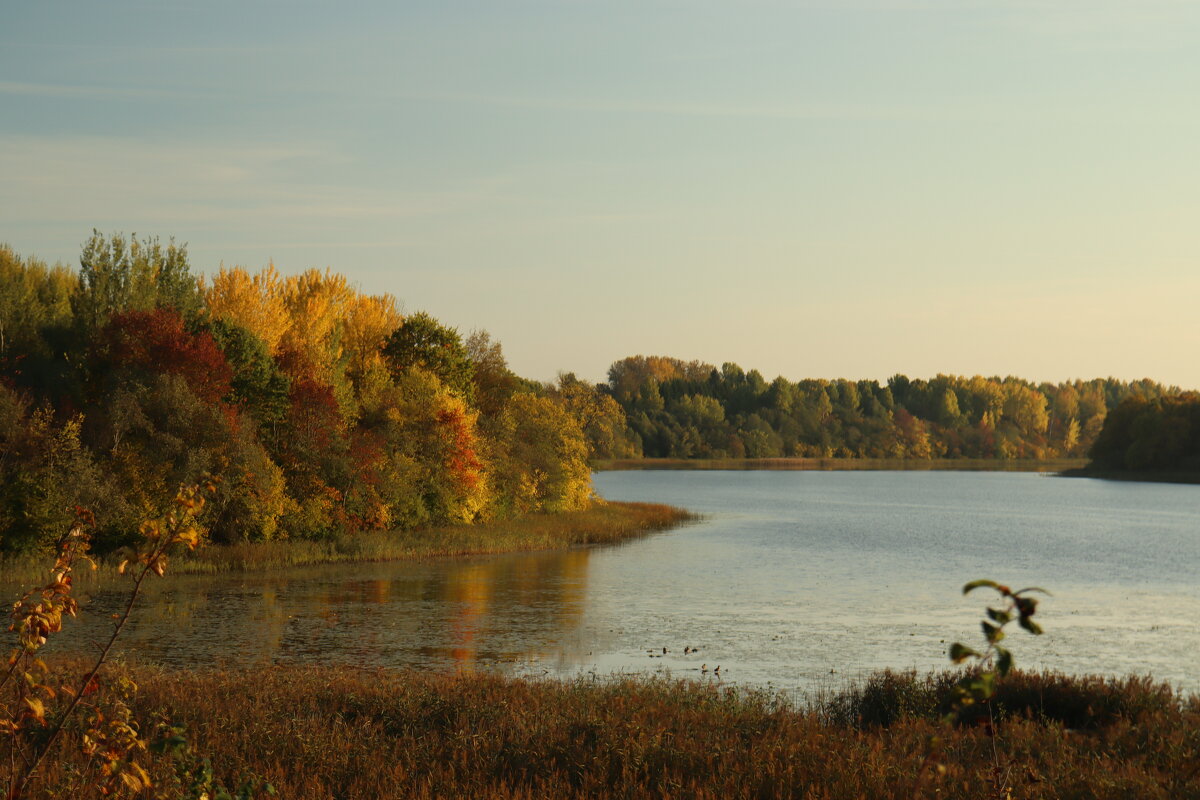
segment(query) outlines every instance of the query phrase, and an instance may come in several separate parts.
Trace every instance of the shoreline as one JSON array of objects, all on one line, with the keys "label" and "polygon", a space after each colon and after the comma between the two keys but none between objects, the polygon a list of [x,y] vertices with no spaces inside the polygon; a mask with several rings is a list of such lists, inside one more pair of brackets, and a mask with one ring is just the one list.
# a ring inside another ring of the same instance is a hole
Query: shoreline
[{"label": "shoreline", "polygon": [[[402,561],[551,550],[593,545],[616,544],[699,520],[700,515],[666,504],[599,501],[588,509],[567,512],[530,514],[511,519],[401,531],[365,532],[329,540],[285,540],[206,546],[194,552],[172,558],[166,575],[212,575],[330,564]],[[0,592],[15,599],[27,586],[44,579],[53,562],[53,558],[28,556],[0,561]],[[89,588],[124,580],[113,565],[102,561],[98,570],[76,570],[76,584]]]},{"label": "shoreline", "polygon": [[1103,480],[1135,482],[1188,484],[1200,484],[1200,472],[1186,471],[1135,471],[1127,470],[1095,469],[1086,466],[1065,470],[1059,473],[1060,477],[1079,478],[1089,478]]},{"label": "shoreline", "polygon": [[907,459],[789,457],[785,458],[727,459],[691,459],[669,458],[621,459],[597,460],[592,465],[593,471],[688,470],[802,471],[984,471],[1007,472],[1059,472],[1083,468],[1088,460],[1081,458],[1038,459],[979,459],[971,458]]}]

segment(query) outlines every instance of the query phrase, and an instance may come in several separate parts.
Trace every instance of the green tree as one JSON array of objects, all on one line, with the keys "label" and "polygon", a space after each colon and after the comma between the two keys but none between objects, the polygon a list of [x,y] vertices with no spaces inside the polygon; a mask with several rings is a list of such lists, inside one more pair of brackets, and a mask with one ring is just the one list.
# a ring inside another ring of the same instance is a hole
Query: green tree
[{"label": "green tree", "polygon": [[102,510],[96,522],[108,531],[129,523],[132,515],[107,475],[81,441],[81,417],[77,416],[59,424],[48,406],[29,413],[25,403],[17,394],[0,383],[0,552],[29,552],[46,550],[73,521],[72,509],[77,506],[94,507]]},{"label": "green tree", "polygon": [[10,353],[27,355],[44,350],[46,344],[43,333],[46,328],[67,326],[71,318],[71,296],[78,284],[78,279],[71,271],[60,265],[49,267],[43,262],[33,259],[21,259],[7,244],[0,244],[0,359],[5,359]]},{"label": "green tree", "polygon": [[191,274],[185,245],[176,245],[172,238],[165,248],[156,237],[140,240],[134,235],[127,239],[120,233],[107,237],[94,230],[92,237],[84,244],[80,259],[79,290],[73,295],[72,304],[76,324],[85,332],[99,330],[114,313],[128,311],[148,311],[157,308],[173,308],[187,320],[195,319],[202,308],[202,297],[197,279]]},{"label": "green tree", "polygon": [[423,311],[406,318],[401,326],[388,337],[383,347],[383,353],[397,377],[413,369],[421,369],[432,373],[445,385],[469,402],[474,402],[474,368],[471,358],[456,329],[445,326]]},{"label": "green tree", "polygon": [[276,435],[287,414],[291,380],[272,357],[265,342],[244,327],[225,320],[216,320],[205,327],[215,341],[232,370],[230,400],[243,409],[271,435]]},{"label": "green tree", "polygon": [[493,417],[498,414],[508,399],[521,385],[521,381],[509,368],[500,343],[493,340],[487,331],[477,329],[468,336],[463,345],[467,356],[472,366],[472,378],[474,385],[474,395],[481,414],[485,417]]}]

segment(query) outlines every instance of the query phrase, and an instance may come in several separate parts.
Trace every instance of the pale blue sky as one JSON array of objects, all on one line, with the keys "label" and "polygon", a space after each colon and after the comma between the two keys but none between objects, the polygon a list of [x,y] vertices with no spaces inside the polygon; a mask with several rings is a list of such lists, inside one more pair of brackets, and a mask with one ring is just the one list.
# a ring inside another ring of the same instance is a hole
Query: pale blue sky
[{"label": "pale blue sky", "polygon": [[0,235],[20,252],[73,264],[92,227],[186,240],[196,270],[212,273],[221,262],[257,269],[272,259],[284,271],[331,266],[371,293],[392,292],[408,311],[425,310],[465,331],[484,327],[500,340],[515,371],[542,380],[569,369],[595,381],[617,358],[639,353],[736,362],[772,376],[884,378],[894,373],[1014,374],[1040,381],[1113,375],[1200,386],[1200,3],[1156,0],[740,2],[285,2],[105,2],[5,3],[0,23]]}]

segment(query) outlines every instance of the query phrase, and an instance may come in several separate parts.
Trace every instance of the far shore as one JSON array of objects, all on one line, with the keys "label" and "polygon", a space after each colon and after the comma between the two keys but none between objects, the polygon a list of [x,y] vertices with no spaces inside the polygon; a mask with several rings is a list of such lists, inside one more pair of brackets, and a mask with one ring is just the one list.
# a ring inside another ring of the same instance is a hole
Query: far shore
[{"label": "far shore", "polygon": [[598,460],[592,463],[593,469],[597,471],[642,470],[755,470],[832,471],[837,470],[888,471],[924,471],[939,470],[962,471],[1047,472],[1062,472],[1081,469],[1088,463],[1084,458],[1042,459],[984,459],[952,458],[926,459],[831,458],[793,457],[789,458],[705,459],[659,458]]},{"label": "far shore", "polygon": [[1074,477],[1121,481],[1189,484],[1200,484],[1200,472],[1181,470],[1116,470],[1095,468],[1087,466],[1065,470],[1060,474],[1065,477]]}]

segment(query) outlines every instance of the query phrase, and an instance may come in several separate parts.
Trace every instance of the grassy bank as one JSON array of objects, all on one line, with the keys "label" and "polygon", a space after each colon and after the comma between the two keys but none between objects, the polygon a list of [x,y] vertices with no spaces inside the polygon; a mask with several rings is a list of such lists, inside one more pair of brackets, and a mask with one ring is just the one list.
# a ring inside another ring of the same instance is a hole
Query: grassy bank
[{"label": "grassy bank", "polygon": [[[543,798],[826,798],[995,797],[995,763],[1016,797],[1025,798],[1167,798],[1200,797],[1200,703],[1149,681],[1015,674],[1000,691],[994,737],[981,725],[945,730],[936,720],[945,703],[949,677],[885,673],[799,710],[770,692],[738,691],[717,684],[649,679],[530,681],[491,676],[287,667],[248,672],[208,671],[173,673],[151,668],[113,668],[108,683],[124,672],[140,687],[132,709],[147,737],[163,717],[183,726],[193,751],[210,759],[219,778],[231,787],[253,772],[271,781],[280,796],[293,800],[446,797]],[[65,787],[80,764],[74,738],[42,777],[47,785]],[[161,787],[171,786],[173,768],[159,755],[150,770]],[[930,735],[941,736],[940,756],[928,761]]]},{"label": "grassy bank", "polygon": [[288,541],[244,544],[205,548],[178,562],[175,570],[181,574],[213,573],[339,562],[383,561],[554,549],[579,545],[616,543],[648,532],[666,529],[697,518],[689,512],[663,504],[604,502],[585,510],[553,514],[533,514],[508,520],[469,525],[456,525],[416,530],[358,534],[327,542]]},{"label": "grassy bank", "polygon": [[[406,531],[368,532],[325,541],[290,540],[206,547],[173,560],[169,569],[172,574],[212,574],[344,562],[384,561],[554,549],[580,545],[615,543],[653,531],[664,530],[697,518],[689,512],[668,505],[639,503],[603,502],[585,510],[555,514],[533,514],[509,520]],[[0,592],[15,597],[29,583],[43,579],[53,559],[20,558],[0,562]],[[97,572],[79,571],[80,585],[104,584],[120,578],[114,565],[103,563]]]},{"label": "grassy bank", "polygon": [[651,470],[658,469],[681,470],[857,470],[924,471],[930,470],[1052,472],[1081,468],[1087,459],[884,459],[862,458],[772,458],[750,459],[691,459],[647,458],[596,461],[592,466],[598,471],[619,470]]}]

